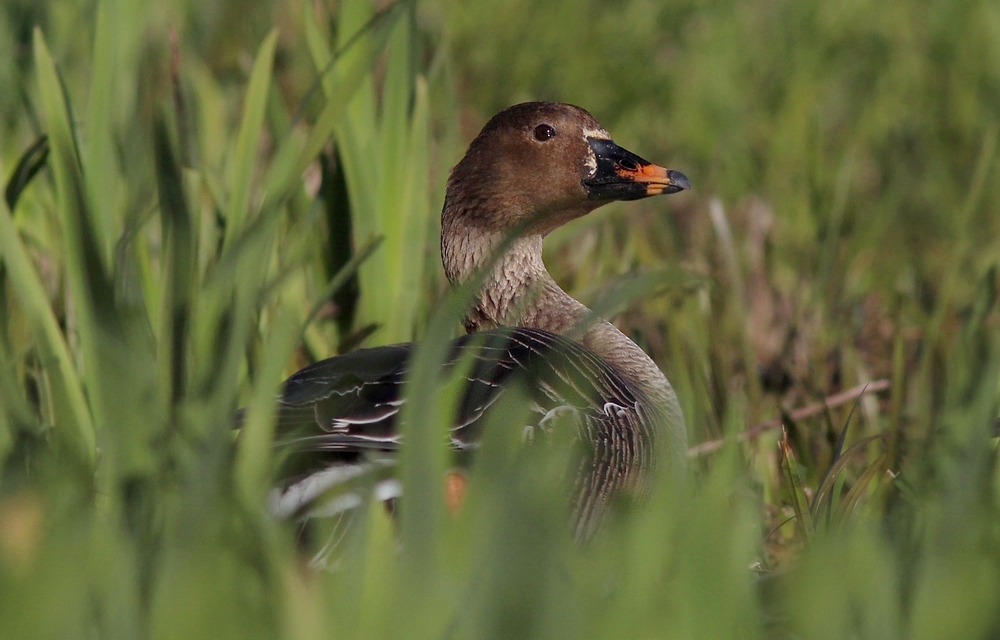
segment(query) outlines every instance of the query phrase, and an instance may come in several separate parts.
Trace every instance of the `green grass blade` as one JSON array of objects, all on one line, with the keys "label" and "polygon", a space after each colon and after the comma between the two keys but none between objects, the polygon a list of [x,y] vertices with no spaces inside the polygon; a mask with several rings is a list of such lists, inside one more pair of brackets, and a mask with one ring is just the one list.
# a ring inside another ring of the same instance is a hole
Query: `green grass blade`
[{"label": "green grass blade", "polygon": [[232,278],[241,256],[249,254],[262,255],[262,246],[273,240],[282,205],[301,187],[301,176],[321,151],[346,113],[349,99],[361,86],[387,38],[387,31],[398,17],[398,12],[389,8],[377,16],[366,28],[371,30],[373,43],[366,56],[358,58],[342,58],[335,55],[329,62],[330,68],[338,70],[335,99],[329,99],[305,139],[290,133],[281,143],[271,167],[263,181],[263,202],[259,216],[230,243],[225,255],[207,277],[218,282]]},{"label": "green grass blade", "polygon": [[48,138],[43,134],[22,154],[5,188],[4,195],[8,208],[12,212],[16,209],[16,205],[22,193],[27,187],[38,172],[45,167],[49,152]]},{"label": "green grass blade", "polygon": [[[381,128],[377,143],[379,147],[379,161],[385,169],[387,177],[401,175],[405,162],[410,110],[414,88],[413,63],[411,59],[413,33],[409,19],[397,22],[393,29],[386,47],[386,74],[382,89],[381,116]],[[382,195],[392,197],[393,191],[387,191]]]},{"label": "green grass blade", "polygon": [[[393,521],[383,508],[373,508],[369,510],[366,529],[364,564],[361,573],[359,601],[360,605],[357,614],[357,638],[376,638],[389,636],[390,621],[395,619],[392,599],[386,597],[398,580],[399,572],[398,555],[396,551],[398,543]],[[350,590],[352,595],[357,592],[357,586]]]},{"label": "green grass blade", "polygon": [[[61,221],[65,238],[70,288],[77,303],[80,321],[78,325],[88,371],[97,372],[92,323],[88,321],[93,315],[91,292],[93,286],[108,292],[107,276],[104,272],[96,236],[90,222],[77,150],[67,103],[56,69],[40,31],[36,30],[34,34],[35,59],[51,150],[53,170],[55,174]],[[85,460],[93,460],[94,431],[92,422],[80,418],[84,412],[75,389],[66,388],[56,391],[67,399],[80,444],[87,451]],[[68,366],[64,367],[60,353],[55,365],[59,372],[57,384],[66,385],[71,374]],[[47,334],[48,347],[58,349]],[[96,415],[102,413],[95,407]]]},{"label": "green grass blade", "polygon": [[451,425],[451,416],[446,415],[448,399],[443,397],[441,365],[447,355],[453,330],[467,312],[497,260],[525,228],[527,220],[508,233],[491,260],[473,277],[450,292],[436,308],[422,339],[415,347],[404,389],[406,400],[400,413],[400,433],[405,444],[400,451],[400,474],[407,498],[399,507],[404,553],[400,563],[406,578],[416,585],[422,576],[433,570],[440,558],[442,525],[444,512],[444,476],[448,462],[447,432]]},{"label": "green grass blade", "polygon": [[402,296],[404,273],[417,273],[422,260],[410,265],[414,246],[423,249],[422,234],[412,237],[406,235],[408,216],[417,215],[427,207],[416,202],[418,209],[414,211],[407,210],[406,185],[414,177],[426,179],[426,171],[421,160],[414,164],[407,148],[410,119],[409,115],[413,83],[410,67],[410,24],[406,21],[395,25],[386,50],[386,76],[382,90],[382,110],[372,154],[361,158],[368,161],[369,168],[366,174],[376,177],[376,209],[381,218],[381,227],[387,235],[383,281],[385,285],[381,295],[386,300],[384,317],[388,319],[381,336],[389,343],[412,339],[412,330],[405,324],[412,321],[412,313]]},{"label": "green grass blade", "polygon": [[404,162],[385,174],[389,176],[401,176],[402,185],[399,178],[390,178],[383,183],[383,190],[398,191],[399,197],[394,208],[386,207],[386,214],[394,217],[398,220],[385,226],[396,231],[389,236],[396,239],[396,248],[386,250],[394,293],[391,314],[388,319],[385,336],[390,342],[412,338],[420,301],[425,297],[421,284],[424,279],[428,243],[431,244],[431,209],[429,201],[429,108],[426,82],[418,76],[416,83],[414,109],[409,121],[409,134],[405,147]]},{"label": "green grass blade", "polygon": [[844,524],[846,519],[856,511],[864,496],[874,489],[878,489],[879,485],[872,487],[873,483],[883,482],[890,483],[891,479],[887,478],[887,469],[886,464],[888,460],[887,454],[883,453],[873,461],[857,480],[837,507],[835,511],[833,521],[839,524]]},{"label": "green grass blade", "polygon": [[[400,279],[390,265],[397,257],[396,248],[414,238],[404,239],[401,212],[405,213],[403,194],[400,188],[402,155],[406,152],[409,99],[409,73],[409,24],[401,24],[400,19],[410,2],[398,2],[369,20],[370,6],[365,1],[353,1],[343,6],[340,41],[346,43],[332,57],[317,25],[310,26],[312,14],[306,14],[307,41],[315,66],[325,70],[335,61],[338,65],[337,73],[325,78],[322,86],[328,99],[344,105],[344,109],[334,126],[351,203],[353,236],[356,245],[375,235],[387,235],[387,251],[367,262],[359,272],[360,289],[366,293],[359,300],[357,318],[359,324],[382,323],[389,319],[392,325],[380,335],[382,341],[394,342],[412,338],[413,316],[401,315],[395,303],[398,299]],[[388,75],[382,101],[382,116],[378,119],[374,87],[367,79],[359,83],[360,92],[353,94],[350,102],[343,99],[340,87],[354,82],[351,69],[360,67],[368,55],[375,55],[388,46]],[[404,332],[396,330],[397,326],[405,326]],[[317,127],[324,122],[322,115]],[[419,265],[408,265],[409,270]]]},{"label": "green grass blade", "polygon": [[[264,181],[264,204],[261,211],[271,211],[287,199],[292,190],[298,187],[301,176],[325,146],[346,112],[350,101],[366,79],[379,54],[386,44],[389,31],[399,17],[396,3],[377,15],[350,38],[343,48],[324,61],[322,76],[333,71],[337,72],[327,101],[310,132],[304,141],[293,135],[287,136],[280,146],[273,164]],[[371,42],[364,55],[359,57],[348,57],[343,54],[356,46],[363,36],[369,34]]]},{"label": "green grass blade", "polygon": [[117,103],[124,98],[124,92],[118,93],[116,85],[122,82],[121,47],[134,38],[127,22],[123,20],[124,3],[113,0],[100,0],[96,13],[96,28],[94,37],[91,78],[85,125],[87,136],[81,155],[92,209],[102,214],[97,217],[96,225],[105,264],[109,264],[117,225],[120,221],[118,202],[124,194],[117,156],[114,151],[113,119],[120,108],[124,111],[129,106]]},{"label": "green grass blade", "polygon": [[[19,370],[8,353],[0,352],[0,398],[2,398],[2,410],[12,434],[15,427],[36,431],[40,431],[36,422],[36,416],[24,394],[24,390],[20,387],[18,378]],[[0,452],[0,462],[6,456]],[[5,436],[0,435],[0,440]],[[1,430],[7,427],[0,427]],[[0,250],[0,255],[4,254]]]},{"label": "green grass blade", "polygon": [[792,448],[787,436],[787,432],[783,431],[783,435],[779,445],[781,457],[781,465],[784,478],[787,484],[788,493],[796,518],[796,527],[800,532],[804,541],[808,541],[812,537],[814,530],[808,499],[805,493],[803,484]]},{"label": "green grass blade", "polygon": [[[0,412],[0,463],[5,462],[15,442],[15,429],[12,423],[13,416],[5,406]],[[7,399],[11,381],[7,380],[5,374],[0,373],[0,398]],[[1,361],[0,364],[7,364]]]},{"label": "green grass blade", "polygon": [[52,392],[56,435],[70,443],[70,449],[80,460],[92,465],[96,456],[96,438],[90,411],[80,383],[80,377],[74,366],[68,347],[51,308],[42,282],[31,263],[18,235],[5,202],[0,208],[0,254],[9,272],[9,278],[17,294],[31,330]]},{"label": "green grass blade", "polygon": [[291,313],[278,313],[270,334],[262,363],[247,411],[245,423],[241,431],[234,469],[236,485],[245,505],[253,509],[261,504],[271,478],[271,464],[275,411],[275,397],[282,373],[294,348],[299,332],[298,323],[293,321]]},{"label": "green grass blade", "polygon": [[[258,504],[263,493],[266,489],[269,476],[274,424],[274,405],[275,385],[301,331],[297,331],[287,312],[279,315],[272,332],[252,399],[247,409],[247,419],[242,430],[235,471],[237,484],[247,505]],[[381,243],[381,238],[374,238],[345,265],[336,274],[303,326],[303,330],[319,311],[322,306],[348,279]]]},{"label": "green grass blade", "polygon": [[303,16],[304,39],[314,65],[317,69],[317,76],[304,102],[312,97],[313,92],[321,90],[327,101],[333,100],[336,81],[336,74],[330,73],[336,61],[331,52],[328,40],[328,35],[317,21],[315,7],[303,5]]},{"label": "green grass blade", "polygon": [[840,455],[825,475],[814,496],[811,512],[814,518],[822,517],[821,509],[826,505],[828,510],[827,515],[831,514],[829,508],[834,504],[834,491],[841,473],[850,461],[859,454],[864,453],[867,445],[877,440],[884,440],[886,436],[882,433],[862,439],[855,443]]},{"label": "green grass blade", "polygon": [[353,255],[344,266],[340,268],[331,280],[322,294],[315,303],[303,326],[303,330],[313,321],[322,309],[347,282],[355,274],[357,270],[381,245],[384,238],[379,236],[372,239]]},{"label": "green grass blade", "polygon": [[108,442],[117,472],[126,473],[147,473],[153,463],[152,431],[160,425],[146,414],[150,397],[155,397],[155,370],[153,346],[143,301],[134,296],[118,295],[103,260],[100,233],[90,206],[68,104],[57,71],[40,32],[35,30],[35,56],[46,126],[52,149],[52,163],[70,294],[76,311],[75,326],[79,335],[88,395],[96,426],[115,432]]},{"label": "green grass blade", "polygon": [[226,186],[228,190],[228,205],[226,211],[226,245],[231,244],[243,229],[248,211],[259,143],[266,113],[267,99],[271,83],[275,49],[277,40],[277,31],[273,30],[265,39],[260,48],[251,73],[244,105],[243,115],[235,148],[231,158]]},{"label": "green grass blade", "polygon": [[160,366],[159,388],[168,405],[174,407],[184,395],[187,370],[188,335],[190,320],[190,299],[197,260],[196,238],[182,183],[180,167],[174,154],[163,119],[158,119],[154,126],[155,159],[160,208],[162,242],[164,249],[161,294],[161,327],[159,335],[157,360]]}]

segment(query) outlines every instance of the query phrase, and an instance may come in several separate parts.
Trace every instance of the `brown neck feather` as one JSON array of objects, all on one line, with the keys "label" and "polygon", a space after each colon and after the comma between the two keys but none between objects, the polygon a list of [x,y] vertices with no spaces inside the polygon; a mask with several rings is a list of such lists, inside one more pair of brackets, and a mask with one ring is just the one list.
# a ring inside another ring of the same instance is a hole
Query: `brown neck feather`
[{"label": "brown neck feather", "polygon": [[[593,318],[590,310],[559,287],[546,269],[542,260],[542,235],[530,235],[516,239],[495,265],[466,320],[466,326],[469,332],[503,326],[521,326],[543,329],[575,339],[610,363],[641,393],[654,403],[664,401],[674,395],[665,377],[652,360],[630,339],[607,321]],[[442,256],[447,277],[454,283],[462,283],[489,263],[493,253],[503,242],[503,234],[463,223],[460,216],[443,216],[442,243]]]}]

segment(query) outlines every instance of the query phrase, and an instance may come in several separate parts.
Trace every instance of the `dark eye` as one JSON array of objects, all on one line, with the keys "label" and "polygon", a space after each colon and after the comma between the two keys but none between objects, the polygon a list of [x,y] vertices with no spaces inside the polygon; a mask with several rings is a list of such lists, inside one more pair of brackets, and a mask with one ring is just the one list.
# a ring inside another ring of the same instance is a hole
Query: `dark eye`
[{"label": "dark eye", "polygon": [[540,124],[534,128],[534,136],[538,141],[543,142],[547,141],[556,135],[555,129],[550,124]]}]

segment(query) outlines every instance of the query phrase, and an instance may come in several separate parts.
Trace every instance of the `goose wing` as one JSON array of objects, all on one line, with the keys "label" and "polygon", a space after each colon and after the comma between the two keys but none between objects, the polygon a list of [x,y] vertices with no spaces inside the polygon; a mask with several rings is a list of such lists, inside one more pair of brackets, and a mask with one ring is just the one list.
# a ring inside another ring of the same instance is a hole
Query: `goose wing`
[{"label": "goose wing", "polygon": [[[447,371],[465,358],[472,358],[451,435],[452,446],[461,451],[477,446],[485,413],[517,377],[524,381],[538,419],[533,426],[545,426],[546,419],[558,414],[575,413],[585,439],[592,439],[598,449],[606,438],[606,424],[636,413],[638,404],[635,392],[607,363],[576,342],[540,329],[516,328],[478,332],[454,340],[442,367]],[[300,462],[283,475],[296,475],[340,461],[349,462],[364,452],[397,450],[401,440],[396,424],[404,401],[403,388],[413,350],[412,343],[366,349],[321,361],[299,371],[286,381],[279,404],[276,429],[279,444],[295,451],[291,458]]]}]

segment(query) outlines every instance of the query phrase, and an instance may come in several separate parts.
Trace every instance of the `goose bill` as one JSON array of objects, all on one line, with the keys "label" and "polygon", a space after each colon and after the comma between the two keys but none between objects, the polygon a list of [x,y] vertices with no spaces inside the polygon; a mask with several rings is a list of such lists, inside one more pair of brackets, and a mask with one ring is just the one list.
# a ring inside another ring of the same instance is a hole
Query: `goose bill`
[{"label": "goose bill", "polygon": [[680,172],[662,167],[652,163],[606,139],[587,138],[596,158],[596,169],[592,176],[583,181],[591,200],[634,200],[661,194],[672,194],[691,187],[688,178]]}]

